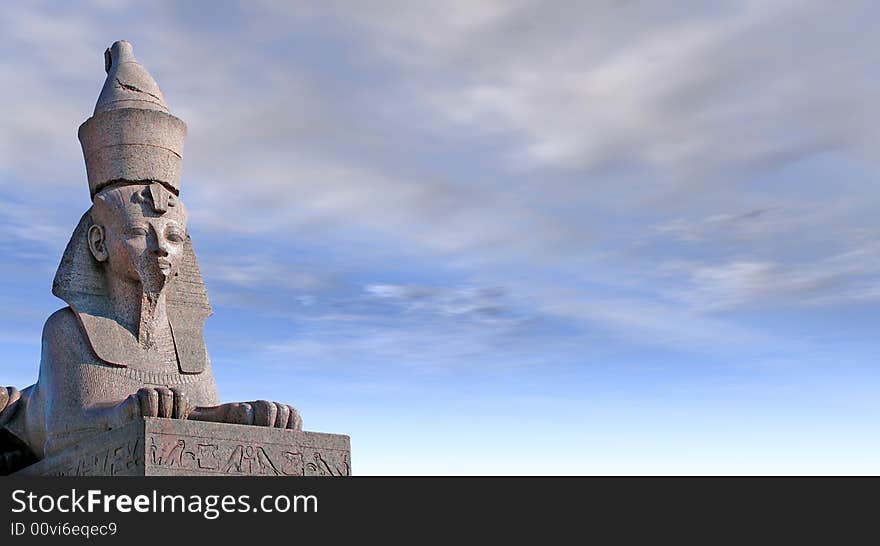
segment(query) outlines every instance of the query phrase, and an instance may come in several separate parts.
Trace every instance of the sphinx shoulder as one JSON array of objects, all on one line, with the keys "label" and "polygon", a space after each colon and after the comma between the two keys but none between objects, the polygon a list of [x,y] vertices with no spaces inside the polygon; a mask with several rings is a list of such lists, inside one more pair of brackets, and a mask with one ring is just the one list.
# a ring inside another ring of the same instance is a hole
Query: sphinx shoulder
[{"label": "sphinx shoulder", "polygon": [[54,352],[59,351],[67,352],[82,349],[85,341],[83,330],[75,313],[69,306],[56,311],[48,317],[44,325],[42,337],[44,351]]},{"label": "sphinx shoulder", "polygon": [[58,310],[51,314],[47,319],[44,325],[43,332],[44,337],[47,335],[53,335],[59,333],[64,333],[74,328],[79,328],[78,321],[72,309],[68,306]]}]

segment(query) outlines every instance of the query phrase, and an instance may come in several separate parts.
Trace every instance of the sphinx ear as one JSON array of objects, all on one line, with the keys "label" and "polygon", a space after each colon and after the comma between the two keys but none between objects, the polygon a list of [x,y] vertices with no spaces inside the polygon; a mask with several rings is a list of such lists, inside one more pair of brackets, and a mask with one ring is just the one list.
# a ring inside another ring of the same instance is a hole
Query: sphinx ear
[{"label": "sphinx ear", "polygon": [[108,252],[106,246],[106,244],[104,228],[98,224],[90,226],[88,233],[88,242],[91,253],[98,262],[105,262],[108,258]]}]

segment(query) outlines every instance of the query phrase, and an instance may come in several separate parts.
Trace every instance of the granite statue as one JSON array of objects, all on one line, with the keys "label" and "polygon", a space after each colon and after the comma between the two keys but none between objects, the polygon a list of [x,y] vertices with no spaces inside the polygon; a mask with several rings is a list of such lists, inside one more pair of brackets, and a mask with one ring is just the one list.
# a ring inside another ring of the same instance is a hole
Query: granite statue
[{"label": "granite statue", "polygon": [[105,52],[106,80],[92,116],[78,128],[92,203],[76,227],[64,253],[53,283],[53,293],[68,305],[48,317],[43,330],[39,375],[35,384],[21,390],[0,386],[0,474],[5,474],[144,417],[252,425],[301,431],[303,423],[297,410],[286,404],[262,400],[221,404],[203,337],[204,320],[212,313],[187,228],[187,210],[180,196],[181,157],[186,128],[184,122],[170,114],[162,93],[150,74],[134,57],[130,43],[120,40]]}]

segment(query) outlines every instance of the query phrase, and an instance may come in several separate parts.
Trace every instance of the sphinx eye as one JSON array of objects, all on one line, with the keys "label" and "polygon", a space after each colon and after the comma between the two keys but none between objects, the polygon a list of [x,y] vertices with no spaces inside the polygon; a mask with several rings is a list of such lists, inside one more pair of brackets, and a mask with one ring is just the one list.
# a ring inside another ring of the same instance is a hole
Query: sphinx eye
[{"label": "sphinx eye", "polygon": [[139,237],[146,236],[148,232],[146,228],[138,226],[128,228],[127,233],[128,235],[134,237]]},{"label": "sphinx eye", "polygon": [[172,229],[167,232],[167,239],[171,241],[176,243],[180,243],[184,241],[185,237],[184,233],[176,229]]}]

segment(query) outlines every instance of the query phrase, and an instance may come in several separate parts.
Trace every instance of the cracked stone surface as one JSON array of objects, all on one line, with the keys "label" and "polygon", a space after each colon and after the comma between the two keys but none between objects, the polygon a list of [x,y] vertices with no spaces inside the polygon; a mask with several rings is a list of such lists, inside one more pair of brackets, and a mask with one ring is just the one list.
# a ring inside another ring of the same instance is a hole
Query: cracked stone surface
[{"label": "cracked stone surface", "polygon": [[160,111],[165,113],[169,112],[164,96],[155,81],[149,73],[134,57],[132,45],[125,40],[115,42],[105,53],[105,68],[107,72],[107,78],[95,107],[94,114],[122,108],[135,108]]}]

